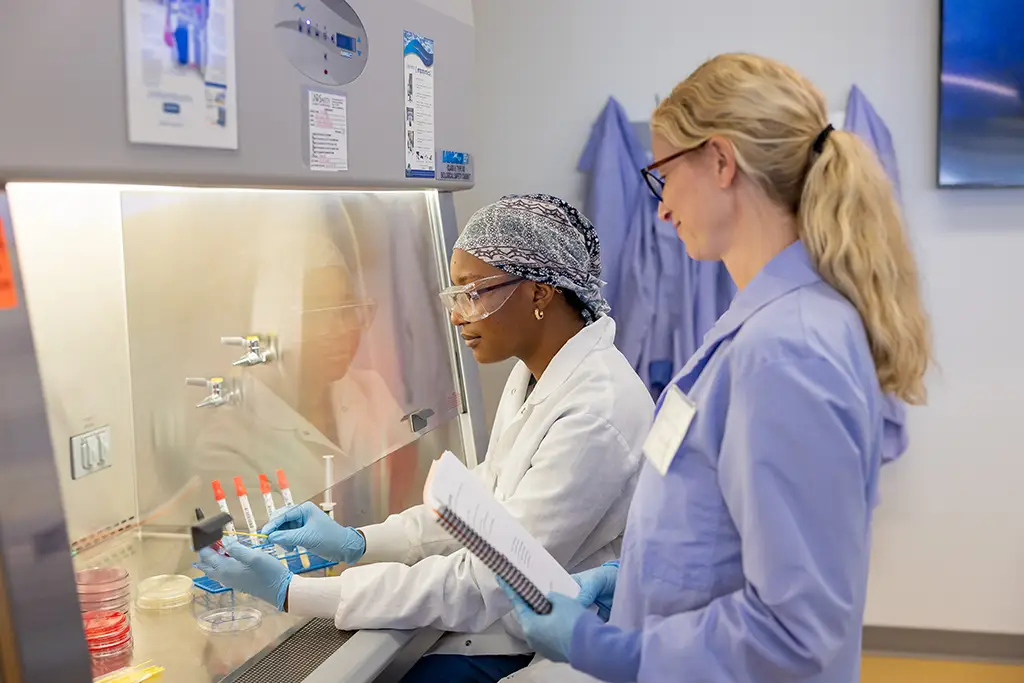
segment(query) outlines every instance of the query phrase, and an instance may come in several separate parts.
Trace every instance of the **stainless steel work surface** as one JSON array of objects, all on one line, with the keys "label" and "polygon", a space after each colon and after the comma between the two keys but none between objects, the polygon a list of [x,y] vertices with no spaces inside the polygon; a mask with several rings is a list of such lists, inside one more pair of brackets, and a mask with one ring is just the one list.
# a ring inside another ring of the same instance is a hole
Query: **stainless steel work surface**
[{"label": "stainless steel work surface", "polygon": [[239,605],[255,607],[263,613],[260,628],[233,635],[208,635],[198,627],[196,617],[203,609],[200,590],[194,589],[193,603],[176,609],[155,611],[139,609],[135,603],[140,582],[151,576],[170,574],[201,575],[192,565],[196,558],[185,535],[150,536],[126,535],[75,557],[76,569],[98,566],[121,566],[129,571],[132,587],[131,623],[135,644],[133,662],[137,664],[148,661],[166,668],[163,680],[167,683],[218,683],[250,659],[278,641],[292,629],[302,625],[305,620],[280,613],[269,605],[244,597],[238,600]]},{"label": "stainless steel work surface", "polygon": [[[151,662],[165,668],[164,683],[252,683],[266,681],[302,681],[306,683],[369,683],[418,636],[431,635],[414,631],[379,631],[337,632],[337,643],[332,643],[333,635],[325,632],[334,615],[309,623],[308,619],[289,616],[260,601],[244,596],[233,598],[238,608],[257,608],[262,614],[262,622],[258,629],[231,635],[210,635],[200,629],[196,619],[208,606],[206,596],[200,589],[193,589],[193,603],[176,609],[159,611],[140,609],[136,604],[139,583],[152,576],[167,574],[202,575],[191,566],[195,558],[185,534],[125,534],[75,557],[75,569],[99,566],[117,566],[125,568],[130,574],[132,586],[131,622],[135,644],[133,663]],[[427,629],[435,640],[441,633]]]}]

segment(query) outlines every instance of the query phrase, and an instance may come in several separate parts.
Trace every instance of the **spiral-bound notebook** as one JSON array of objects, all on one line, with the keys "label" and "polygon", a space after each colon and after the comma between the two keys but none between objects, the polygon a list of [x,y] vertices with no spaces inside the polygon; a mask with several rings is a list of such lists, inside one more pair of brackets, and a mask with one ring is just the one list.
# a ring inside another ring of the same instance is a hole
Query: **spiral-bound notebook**
[{"label": "spiral-bound notebook", "polygon": [[578,595],[579,587],[567,572],[547,551],[487,490],[478,477],[469,470],[451,452],[447,451],[431,466],[424,489],[424,503],[437,514],[438,523],[497,575],[504,579],[534,611],[544,615],[551,611],[551,603],[545,596],[553,590],[573,598]]}]

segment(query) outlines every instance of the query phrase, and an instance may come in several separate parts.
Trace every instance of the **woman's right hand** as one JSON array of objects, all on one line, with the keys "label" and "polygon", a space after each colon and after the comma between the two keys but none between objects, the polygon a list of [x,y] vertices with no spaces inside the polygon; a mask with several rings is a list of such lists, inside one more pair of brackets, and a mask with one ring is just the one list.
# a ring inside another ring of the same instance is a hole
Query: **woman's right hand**
[{"label": "woman's right hand", "polygon": [[580,587],[580,592],[577,599],[583,606],[588,608],[596,604],[598,608],[598,616],[604,621],[608,620],[612,606],[619,568],[617,563],[608,563],[571,576]]},{"label": "woman's right hand", "polygon": [[300,505],[283,509],[263,528],[262,533],[269,535],[268,541],[289,550],[294,550],[299,546],[323,558],[348,564],[353,564],[359,560],[365,552],[365,538],[354,529],[338,524],[312,502],[306,502]]}]

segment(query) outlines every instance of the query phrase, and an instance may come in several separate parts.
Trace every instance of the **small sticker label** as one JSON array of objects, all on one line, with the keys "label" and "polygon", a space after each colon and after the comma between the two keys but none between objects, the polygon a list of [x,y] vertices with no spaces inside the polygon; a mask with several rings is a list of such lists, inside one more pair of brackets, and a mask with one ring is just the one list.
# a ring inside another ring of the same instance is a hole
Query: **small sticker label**
[{"label": "small sticker label", "polygon": [[309,129],[309,161],[311,170],[318,171],[335,172],[348,170],[347,153],[347,104],[345,95],[341,95],[310,90],[308,94]]},{"label": "small sticker label", "polygon": [[2,217],[0,217],[0,310],[5,310],[17,308],[18,301],[10,255],[8,251],[5,235],[5,228]]},{"label": "small sticker label", "polygon": [[437,173],[437,179],[442,181],[465,182],[473,181],[472,156],[468,153],[443,150],[439,154],[440,162]]}]

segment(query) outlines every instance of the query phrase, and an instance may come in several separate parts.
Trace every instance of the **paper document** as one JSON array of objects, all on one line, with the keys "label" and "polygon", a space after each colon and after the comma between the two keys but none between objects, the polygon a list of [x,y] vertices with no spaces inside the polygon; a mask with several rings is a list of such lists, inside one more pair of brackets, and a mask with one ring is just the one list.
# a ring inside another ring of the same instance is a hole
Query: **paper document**
[{"label": "paper document", "polygon": [[436,512],[440,506],[446,507],[496,551],[504,556],[532,583],[545,595],[553,591],[575,598],[579,592],[579,587],[569,574],[550,554],[486,489],[480,479],[464,466],[452,452],[446,450],[439,460],[434,461],[428,474],[424,490],[424,504]]}]

